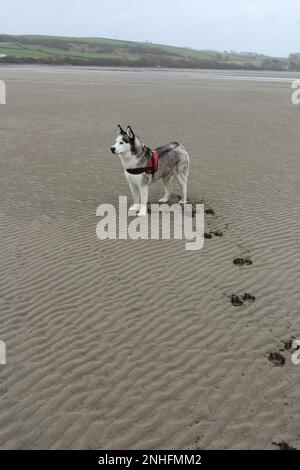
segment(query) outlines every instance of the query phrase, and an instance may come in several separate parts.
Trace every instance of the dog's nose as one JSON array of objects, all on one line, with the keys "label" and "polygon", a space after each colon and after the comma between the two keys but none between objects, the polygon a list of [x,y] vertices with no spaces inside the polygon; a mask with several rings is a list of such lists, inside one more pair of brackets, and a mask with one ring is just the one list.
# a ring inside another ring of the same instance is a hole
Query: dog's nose
[{"label": "dog's nose", "polygon": [[115,147],[111,147],[111,152],[114,153],[115,153]]}]

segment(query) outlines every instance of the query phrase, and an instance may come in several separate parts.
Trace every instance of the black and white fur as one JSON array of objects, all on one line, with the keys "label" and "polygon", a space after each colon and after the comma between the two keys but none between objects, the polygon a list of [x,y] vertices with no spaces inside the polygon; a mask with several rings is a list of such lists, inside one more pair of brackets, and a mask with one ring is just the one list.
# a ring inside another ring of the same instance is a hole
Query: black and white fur
[{"label": "black and white fur", "polygon": [[126,132],[118,125],[119,131],[115,142],[111,149],[112,153],[118,155],[125,170],[125,175],[130,187],[133,197],[134,204],[130,207],[130,211],[137,213],[138,217],[147,215],[148,189],[150,183],[155,182],[161,179],[164,186],[165,193],[159,202],[168,202],[172,189],[171,183],[174,176],[178,182],[182,191],[182,199],[178,202],[185,204],[187,200],[187,180],[189,168],[189,157],[187,152],[183,146],[175,142],[161,146],[155,149],[158,154],[158,170],[153,176],[146,173],[136,174],[129,174],[126,169],[138,168],[147,166],[152,154],[150,148],[146,147],[140,138],[135,134],[130,126],[128,126]]}]

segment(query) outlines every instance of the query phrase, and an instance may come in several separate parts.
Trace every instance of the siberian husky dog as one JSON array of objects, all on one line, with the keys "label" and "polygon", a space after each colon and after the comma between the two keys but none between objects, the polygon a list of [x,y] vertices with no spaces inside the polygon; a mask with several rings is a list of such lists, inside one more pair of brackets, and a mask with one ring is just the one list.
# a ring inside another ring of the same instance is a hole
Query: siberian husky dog
[{"label": "siberian husky dog", "polygon": [[148,189],[150,184],[161,179],[164,187],[164,196],[158,201],[163,203],[168,202],[172,189],[171,183],[174,176],[182,189],[182,198],[179,202],[184,205],[187,200],[187,180],[189,168],[189,157],[187,152],[181,144],[174,142],[158,147],[153,151],[145,145],[141,139],[135,134],[130,126],[128,126],[126,132],[118,124],[118,134],[115,142],[111,149],[112,153],[119,157],[124,168],[124,172],[132,193],[134,203],[128,210],[135,213],[139,216],[145,216],[147,213]]}]

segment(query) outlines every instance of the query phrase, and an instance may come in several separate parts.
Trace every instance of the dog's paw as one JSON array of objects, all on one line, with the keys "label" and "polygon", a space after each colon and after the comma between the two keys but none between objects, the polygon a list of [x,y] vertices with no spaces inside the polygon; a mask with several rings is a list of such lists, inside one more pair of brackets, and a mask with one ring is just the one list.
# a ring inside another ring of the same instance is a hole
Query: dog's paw
[{"label": "dog's paw", "polygon": [[179,204],[186,204],[187,201],[182,199],[180,199],[179,202]]},{"label": "dog's paw", "polygon": [[159,198],[159,203],[167,203],[169,199],[168,198],[164,198],[164,197],[160,199]]},{"label": "dog's paw", "polygon": [[130,212],[136,212],[138,211],[140,207],[139,204],[134,204],[130,206],[129,211]]},{"label": "dog's paw", "polygon": [[139,217],[146,216],[147,214],[147,207],[143,206],[142,205],[137,213],[138,218]]}]

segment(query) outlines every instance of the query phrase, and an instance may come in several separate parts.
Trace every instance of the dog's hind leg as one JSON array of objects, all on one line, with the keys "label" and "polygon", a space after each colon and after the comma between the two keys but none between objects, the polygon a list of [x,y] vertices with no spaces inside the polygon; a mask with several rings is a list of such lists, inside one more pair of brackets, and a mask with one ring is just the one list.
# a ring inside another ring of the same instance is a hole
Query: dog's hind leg
[{"label": "dog's hind leg", "polygon": [[170,196],[172,191],[172,187],[171,183],[172,177],[170,177],[162,180],[164,188],[165,191],[163,196],[159,201],[159,202],[164,203],[168,202]]},{"label": "dog's hind leg", "polygon": [[175,173],[175,177],[179,184],[181,188],[182,192],[182,199],[178,202],[181,204],[186,204],[187,200],[187,175],[183,173],[180,173],[176,171]]},{"label": "dog's hind leg", "polygon": [[181,153],[180,158],[177,163],[175,168],[174,175],[180,186],[182,191],[182,199],[178,202],[181,204],[186,204],[187,200],[187,181],[189,170],[189,157],[186,151],[184,150],[185,151]]}]

